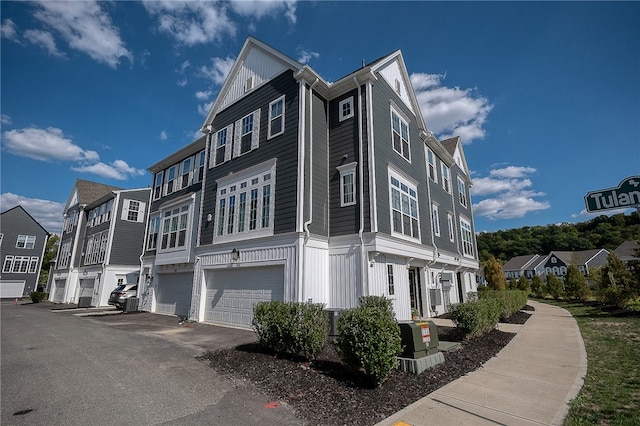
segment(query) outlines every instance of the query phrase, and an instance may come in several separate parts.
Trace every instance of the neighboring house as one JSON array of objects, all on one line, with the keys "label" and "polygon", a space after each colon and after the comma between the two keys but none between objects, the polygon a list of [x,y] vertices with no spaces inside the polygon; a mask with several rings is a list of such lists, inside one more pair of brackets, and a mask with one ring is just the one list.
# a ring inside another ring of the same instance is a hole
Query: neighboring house
[{"label": "neighboring house", "polygon": [[[471,177],[459,137],[438,141],[426,127],[400,50],[387,55],[330,84],[309,67],[252,38],[248,38],[230,71],[200,130],[206,135],[204,180],[174,199],[165,194],[152,204],[152,216],[163,222],[149,227],[153,230],[177,227],[185,231],[184,249],[173,251],[157,249],[161,236],[157,231],[156,253],[145,252],[143,272],[149,285],[142,294],[155,294],[151,310],[175,303],[177,313],[187,312],[184,300],[192,276],[191,301],[187,316],[192,320],[244,327],[251,325],[253,305],[262,300],[276,300],[323,303],[328,310],[356,307],[360,296],[375,295],[390,297],[398,320],[410,320],[412,307],[426,317],[446,311],[451,303],[464,301],[468,292],[476,291],[477,252],[470,195]],[[168,168],[199,152],[200,147],[179,152],[151,168],[157,181],[167,182]]]},{"label": "neighboring house", "polygon": [[22,206],[19,205],[0,214],[0,251],[2,259],[2,268],[0,276],[0,298],[21,298],[37,290],[38,281],[49,232],[42,227]]},{"label": "neighboring house", "polygon": [[537,275],[544,275],[544,268],[542,264],[546,259],[537,254],[532,255],[526,255],[513,257],[503,265],[503,271],[506,279],[518,279],[522,276],[525,276],[525,278],[530,279]]},{"label": "neighboring house", "polygon": [[638,257],[638,250],[640,250],[640,242],[633,240],[624,242],[619,246],[612,252],[621,260],[626,263],[633,260],[637,261],[640,260]]},{"label": "neighboring house", "polygon": [[140,257],[143,245],[150,192],[150,188],[125,189],[78,179],[75,184],[64,210],[64,223],[61,235],[56,263],[52,273],[49,300],[56,302],[77,303],[80,297],[91,297],[91,306],[107,306],[109,294],[118,284],[137,283],[140,272]]},{"label": "neighboring house", "polygon": [[572,264],[577,266],[581,273],[586,276],[590,276],[590,271],[606,265],[609,252],[604,249],[592,249],[594,250],[576,251],[553,251],[547,256],[542,264],[546,275],[554,275],[558,277],[563,277],[567,275],[568,266]]},{"label": "neighboring house", "polygon": [[201,189],[206,167],[206,137],[203,136],[196,141],[157,163],[149,168],[153,176],[152,197],[149,212],[149,223],[142,261],[143,274],[141,279],[148,284],[140,294],[141,300],[141,309],[154,312],[178,315],[188,317],[191,306],[195,252],[200,214]]}]

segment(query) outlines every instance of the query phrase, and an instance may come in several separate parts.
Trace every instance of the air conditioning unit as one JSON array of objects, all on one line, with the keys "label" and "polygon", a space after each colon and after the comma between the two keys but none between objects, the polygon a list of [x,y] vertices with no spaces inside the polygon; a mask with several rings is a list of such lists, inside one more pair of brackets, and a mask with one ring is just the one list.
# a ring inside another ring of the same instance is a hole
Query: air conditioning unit
[{"label": "air conditioning unit", "polygon": [[125,313],[132,312],[136,312],[138,309],[139,298],[128,298],[127,300],[126,298],[123,308],[123,312]]},{"label": "air conditioning unit", "polygon": [[440,289],[436,288],[437,289],[429,289],[429,294],[431,305],[434,306],[440,305],[442,304],[442,300],[441,293]]}]

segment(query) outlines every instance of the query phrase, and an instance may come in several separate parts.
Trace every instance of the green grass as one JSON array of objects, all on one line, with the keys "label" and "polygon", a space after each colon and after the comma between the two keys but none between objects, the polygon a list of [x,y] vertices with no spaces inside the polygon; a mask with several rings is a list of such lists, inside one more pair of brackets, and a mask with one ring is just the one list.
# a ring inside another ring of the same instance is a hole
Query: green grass
[{"label": "green grass", "polygon": [[640,425],[640,316],[637,311],[633,314],[599,308],[598,304],[591,302],[567,302],[551,301],[547,299],[543,301],[567,309],[577,321],[584,341],[587,353],[588,369],[583,386],[578,395],[570,404],[570,411],[564,422],[564,426],[593,425]]}]

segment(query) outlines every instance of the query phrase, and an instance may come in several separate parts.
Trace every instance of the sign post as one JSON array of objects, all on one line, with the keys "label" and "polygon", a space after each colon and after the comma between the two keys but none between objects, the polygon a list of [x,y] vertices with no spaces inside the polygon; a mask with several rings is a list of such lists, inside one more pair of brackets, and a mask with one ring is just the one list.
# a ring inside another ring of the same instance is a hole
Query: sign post
[{"label": "sign post", "polygon": [[584,198],[587,212],[593,213],[602,211],[618,209],[635,208],[640,211],[640,176],[632,176],[621,181],[618,187],[588,192]]}]

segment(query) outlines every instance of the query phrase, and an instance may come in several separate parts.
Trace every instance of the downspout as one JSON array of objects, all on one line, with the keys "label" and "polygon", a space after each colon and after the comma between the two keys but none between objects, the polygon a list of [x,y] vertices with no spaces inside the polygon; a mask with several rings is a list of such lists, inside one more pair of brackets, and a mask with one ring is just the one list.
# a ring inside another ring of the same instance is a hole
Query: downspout
[{"label": "downspout", "polygon": [[[148,285],[146,281],[146,277],[143,277],[144,271],[144,267],[143,258],[145,254],[146,250],[149,227],[150,221],[151,205],[153,198],[154,189],[152,185],[152,188],[149,194],[149,198],[145,228],[142,251],[139,257],[140,264],[140,268],[138,282],[138,289],[143,288],[144,291],[138,293],[139,300],[138,303],[138,310],[142,306],[146,305],[144,302],[148,295]],[[151,274],[151,267],[149,270],[149,274]],[[151,178],[155,180],[155,175]]]},{"label": "downspout", "polygon": [[[313,89],[320,79],[317,76],[316,79],[309,89],[309,130],[309,167],[310,171],[309,180],[309,219],[304,223],[303,228],[305,234],[304,243],[302,249],[302,279],[306,279],[306,248],[310,235],[309,226],[313,221]],[[305,289],[305,284],[301,282],[301,298],[304,303],[305,297],[304,291]]]},{"label": "downspout", "polygon": [[363,233],[364,229],[364,196],[363,173],[363,146],[362,123],[362,90],[355,75],[353,79],[358,91],[358,126],[359,160],[358,170],[359,184],[360,220],[360,225],[358,233],[360,242],[360,260],[362,287],[362,296],[368,295],[367,287],[365,284],[365,273],[367,272],[366,267]]},{"label": "downspout", "polygon": [[[457,219],[456,202],[455,198],[453,194],[453,181],[451,184],[451,194],[453,210],[454,218],[454,224],[453,222],[454,230],[454,238],[458,235],[456,231],[457,229],[456,225]],[[458,265],[455,270],[456,272],[456,277],[457,279],[457,274],[462,268],[462,254],[460,250],[460,239],[456,237],[456,249],[458,253]],[[460,301],[460,303],[465,302],[464,297],[466,294],[466,292],[462,291],[463,300]],[[463,282],[460,282],[459,285],[463,286]],[[456,178],[457,180],[457,175]]]},{"label": "downspout", "polygon": [[[301,233],[304,229],[304,200],[303,196],[304,192],[305,156],[305,134],[306,130],[305,115],[306,89],[304,80],[299,80],[299,115],[298,138],[298,166],[299,172],[297,178],[297,208],[296,233]],[[297,253],[297,277],[295,289],[297,300],[301,303],[304,299],[304,288],[303,284],[304,276],[304,249],[302,246]]]},{"label": "downspout", "polygon": [[[435,242],[434,234],[433,229],[433,217],[432,219],[433,210],[431,204],[432,199],[430,189],[430,179],[427,171],[426,182],[429,205],[429,217],[431,218],[430,225],[432,246],[434,247],[433,255],[433,259],[427,262],[427,266],[430,270],[430,267],[437,263],[438,252],[438,248]],[[426,300],[427,298],[429,317],[431,317],[431,307],[431,303],[429,291],[427,291]],[[436,291],[438,288],[438,284],[439,283],[435,282]],[[437,281],[437,275],[436,278]]]}]

